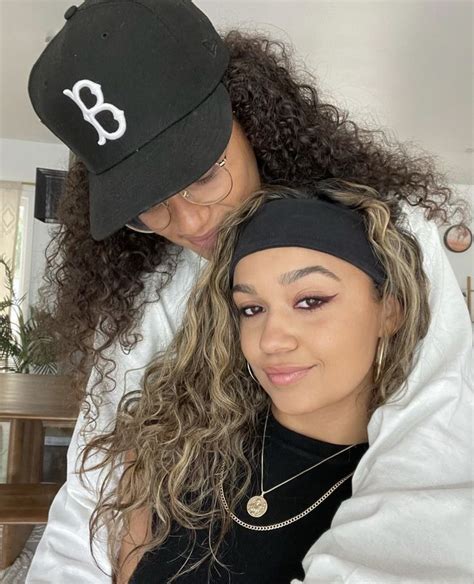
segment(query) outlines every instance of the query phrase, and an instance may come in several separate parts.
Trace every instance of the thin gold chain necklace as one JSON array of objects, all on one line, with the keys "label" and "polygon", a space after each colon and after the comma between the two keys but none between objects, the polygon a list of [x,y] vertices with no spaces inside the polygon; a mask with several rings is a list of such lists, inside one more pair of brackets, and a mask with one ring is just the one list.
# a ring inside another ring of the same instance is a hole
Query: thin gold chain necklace
[{"label": "thin gold chain necklace", "polygon": [[355,446],[355,444],[348,446],[313,465],[269,489],[265,490],[263,485],[264,461],[265,439],[270,408],[268,408],[264,426],[261,457],[260,495],[256,495],[250,498],[247,503],[246,508],[249,515],[256,518],[261,517],[268,511],[268,503],[264,496],[282,486],[304,474],[312,470],[318,466]]},{"label": "thin gold chain necklace", "polygon": [[224,508],[230,516],[233,521],[239,525],[247,529],[257,531],[270,531],[285,527],[297,521],[307,515],[316,508],[338,488],[342,484],[353,475],[353,471],[335,484],[314,503],[309,507],[299,514],[279,523],[264,525],[254,525],[244,522],[231,511],[225,498],[223,487],[223,483],[221,481],[219,488],[219,493],[222,504]]}]

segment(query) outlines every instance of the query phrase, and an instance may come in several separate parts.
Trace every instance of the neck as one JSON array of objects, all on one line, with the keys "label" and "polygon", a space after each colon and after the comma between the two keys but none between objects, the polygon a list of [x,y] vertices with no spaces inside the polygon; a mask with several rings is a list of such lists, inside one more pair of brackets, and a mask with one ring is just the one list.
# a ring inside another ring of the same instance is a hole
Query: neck
[{"label": "neck", "polygon": [[272,412],[276,420],[283,426],[302,435],[322,441],[334,444],[345,445],[368,442],[367,427],[369,419],[367,412],[367,399],[361,394],[359,399],[345,400],[317,410],[300,414],[289,414],[277,409],[273,404]]}]

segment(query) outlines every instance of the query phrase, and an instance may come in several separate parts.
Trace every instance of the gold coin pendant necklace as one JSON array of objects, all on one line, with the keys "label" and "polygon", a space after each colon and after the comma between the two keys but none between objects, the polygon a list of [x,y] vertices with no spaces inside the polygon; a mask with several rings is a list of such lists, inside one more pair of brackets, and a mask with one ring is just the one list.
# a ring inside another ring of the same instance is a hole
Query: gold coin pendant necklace
[{"label": "gold coin pendant necklace", "polygon": [[267,490],[264,490],[263,480],[264,468],[264,456],[266,432],[270,408],[268,408],[264,426],[261,457],[260,495],[252,496],[248,501],[246,507],[248,513],[251,517],[258,518],[264,516],[268,509],[268,503],[265,497],[265,495],[271,492],[293,480],[317,467],[323,463],[352,448],[355,444],[350,445],[330,456],[304,470]]}]

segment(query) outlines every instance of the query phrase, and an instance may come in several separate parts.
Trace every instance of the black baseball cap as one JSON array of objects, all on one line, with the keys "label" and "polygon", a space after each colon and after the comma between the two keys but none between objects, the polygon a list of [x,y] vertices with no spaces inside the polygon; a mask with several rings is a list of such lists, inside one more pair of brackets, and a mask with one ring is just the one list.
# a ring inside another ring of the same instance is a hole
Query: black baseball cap
[{"label": "black baseball cap", "polygon": [[181,190],[202,176],[222,155],[230,138],[232,127],[232,108],[229,96],[221,81],[229,62],[228,52],[222,40],[206,16],[189,0],[87,0],[78,7],[73,6],[65,12],[65,26],[50,42],[33,67],[29,81],[29,93],[34,109],[41,120],[86,166],[89,172],[91,235],[97,240],[104,239],[122,227],[135,216]]}]

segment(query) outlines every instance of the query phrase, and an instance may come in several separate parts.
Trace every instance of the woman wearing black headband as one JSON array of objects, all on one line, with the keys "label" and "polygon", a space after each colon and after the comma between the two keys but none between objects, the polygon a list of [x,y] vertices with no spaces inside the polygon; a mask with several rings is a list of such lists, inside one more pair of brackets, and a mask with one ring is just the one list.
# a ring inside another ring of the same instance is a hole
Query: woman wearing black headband
[{"label": "woman wearing black headband", "polygon": [[[418,244],[403,228],[399,215],[367,188],[338,184],[317,192],[320,200],[284,191],[257,196],[224,222],[215,255],[193,292],[181,329],[168,352],[156,360],[148,372],[142,396],[132,395],[122,403],[114,432],[93,441],[86,451],[86,458],[99,451],[109,483],[124,453],[129,452],[126,468],[115,490],[105,490],[92,521],[94,535],[102,524],[108,525],[111,559],[121,584],[127,582],[144,548],[135,549],[141,536],[151,553],[144,557],[130,582],[134,584],[178,582],[194,584],[208,582],[242,584],[289,584],[293,578],[304,578],[301,561],[313,542],[328,528],[338,507],[351,493],[351,477],[367,448],[367,421],[378,406],[394,398],[407,379],[416,346],[426,333],[429,320],[427,285]],[[123,536],[123,525],[128,526],[119,560],[116,556],[117,543]]]},{"label": "woman wearing black headband", "polygon": [[[37,115],[79,158],[71,169],[60,212],[61,227],[49,251],[48,287],[43,296],[54,309],[54,328],[75,375],[76,386],[85,401],[70,448],[68,480],[53,503],[44,537],[38,547],[28,579],[31,584],[107,584],[111,581],[93,562],[88,546],[89,518],[96,501],[96,475],[89,473],[84,486],[75,471],[83,444],[114,422],[117,405],[123,393],[140,386],[143,370],[156,352],[166,347],[180,323],[188,293],[204,262],[198,256],[209,257],[217,230],[228,212],[247,199],[261,183],[305,187],[334,176],[377,188],[386,201],[406,201],[408,224],[423,249],[431,290],[432,325],[420,349],[421,358],[401,406],[380,408],[370,424],[371,447],[357,480],[351,502],[340,510],[338,524],[323,536],[305,566],[308,577],[357,582],[403,577],[432,581],[458,559],[456,570],[465,571],[468,556],[453,552],[469,539],[458,516],[464,513],[469,472],[463,458],[470,445],[467,399],[470,359],[470,326],[461,293],[441,248],[434,219],[445,220],[458,209],[451,201],[451,191],[429,157],[410,154],[405,145],[387,142],[380,133],[361,129],[336,107],[322,101],[311,76],[298,76],[283,45],[257,35],[233,31],[221,38],[206,17],[188,0],[89,0],[65,13],[65,26],[49,44],[32,71],[29,90]],[[408,450],[423,458],[432,441],[456,445],[430,461],[422,472],[403,458]],[[433,548],[423,531],[441,521],[452,534],[451,547]],[[416,518],[419,530],[408,545],[404,537],[406,521],[396,510],[399,504]],[[428,501],[433,489],[449,503],[450,514],[434,515]],[[395,547],[414,550],[403,566],[391,561],[385,550]],[[95,556],[106,573],[108,567],[104,548],[98,543]],[[452,420],[448,435],[435,433],[446,418]],[[413,493],[424,493],[425,507]],[[397,460],[396,481],[391,466]]]}]

